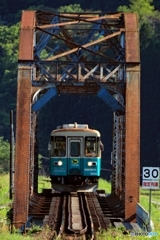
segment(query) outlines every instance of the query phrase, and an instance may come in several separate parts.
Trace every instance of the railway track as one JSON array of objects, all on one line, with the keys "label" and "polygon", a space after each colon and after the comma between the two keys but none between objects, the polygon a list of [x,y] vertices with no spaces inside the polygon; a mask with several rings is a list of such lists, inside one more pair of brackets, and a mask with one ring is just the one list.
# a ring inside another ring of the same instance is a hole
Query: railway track
[{"label": "railway track", "polygon": [[[43,217],[43,227],[48,226],[52,231],[54,236],[62,237],[62,239],[66,240],[71,239],[69,240],[75,239],[80,240],[95,239],[95,235],[97,231],[101,231],[103,229],[107,229],[109,225],[108,219],[104,216],[99,203],[96,195],[91,193],[78,193],[72,192],[70,193],[66,193],[64,194],[60,193],[56,193],[51,196],[47,197],[40,197],[38,201],[37,197],[32,197],[32,204],[30,208],[30,214],[35,215],[36,219],[38,215],[42,219]],[[47,206],[45,209],[44,207],[47,202]]]},{"label": "railway track", "polygon": [[47,225],[50,228],[52,237],[48,239],[50,240],[57,239],[70,240],[74,239],[79,240],[96,240],[96,232],[101,232],[102,230],[106,230],[111,227],[122,228],[122,227],[128,231],[141,231],[137,223],[124,221],[124,206],[122,202],[113,194],[106,196],[105,192],[101,190],[94,193],[78,193],[74,192],[66,193],[61,193],[57,192],[51,193],[51,190],[43,192],[45,193],[41,194],[33,194],[30,200],[29,215],[30,222],[35,222],[33,223],[41,222],[44,229]]},{"label": "railway track", "polygon": [[58,236],[63,236],[63,239],[74,239],[76,236],[76,239],[86,239],[86,233],[88,233],[88,224],[89,224],[87,220],[86,215],[85,200],[83,194],[71,193],[63,196],[63,200],[62,213],[60,230]]}]

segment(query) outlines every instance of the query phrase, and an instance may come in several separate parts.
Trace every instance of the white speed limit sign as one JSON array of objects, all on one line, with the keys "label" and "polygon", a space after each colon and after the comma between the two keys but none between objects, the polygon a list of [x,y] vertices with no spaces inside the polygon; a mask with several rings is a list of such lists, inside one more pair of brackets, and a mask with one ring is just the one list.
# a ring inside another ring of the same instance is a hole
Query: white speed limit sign
[{"label": "white speed limit sign", "polygon": [[143,170],[142,179],[149,180],[158,180],[159,178],[159,173],[160,171],[158,167],[143,167]]}]

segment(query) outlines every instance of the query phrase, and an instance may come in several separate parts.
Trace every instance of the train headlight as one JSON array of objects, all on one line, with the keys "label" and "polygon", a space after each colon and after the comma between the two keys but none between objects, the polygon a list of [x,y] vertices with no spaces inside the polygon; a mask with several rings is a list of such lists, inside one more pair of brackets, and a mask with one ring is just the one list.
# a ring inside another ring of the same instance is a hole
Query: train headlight
[{"label": "train headlight", "polygon": [[88,162],[88,166],[96,166],[97,165],[96,162]]},{"label": "train headlight", "polygon": [[62,166],[63,164],[63,162],[62,161],[58,161],[58,166]]},{"label": "train headlight", "polygon": [[88,166],[92,166],[92,162],[88,162]]},{"label": "train headlight", "polygon": [[57,166],[62,166],[63,164],[63,162],[61,161],[57,161],[59,162],[54,162],[54,165]]}]

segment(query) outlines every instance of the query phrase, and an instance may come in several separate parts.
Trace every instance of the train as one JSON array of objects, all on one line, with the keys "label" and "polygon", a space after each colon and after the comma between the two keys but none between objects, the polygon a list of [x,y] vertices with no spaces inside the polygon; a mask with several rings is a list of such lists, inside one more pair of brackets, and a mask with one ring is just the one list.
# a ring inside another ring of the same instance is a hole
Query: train
[{"label": "train", "polygon": [[99,131],[88,127],[88,124],[80,124],[75,123],[71,124],[64,124],[58,127],[50,133],[49,154],[49,173],[51,181],[52,189],[59,192],[93,192],[97,189],[98,185],[98,180],[100,176],[101,168],[101,153],[104,147],[101,141],[101,135]]}]

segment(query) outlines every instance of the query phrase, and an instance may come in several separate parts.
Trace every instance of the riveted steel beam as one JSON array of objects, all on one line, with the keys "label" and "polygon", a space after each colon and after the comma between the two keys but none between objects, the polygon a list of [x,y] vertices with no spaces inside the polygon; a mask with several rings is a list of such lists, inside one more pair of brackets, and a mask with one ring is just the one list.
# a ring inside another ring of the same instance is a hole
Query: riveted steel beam
[{"label": "riveted steel beam", "polygon": [[115,112],[124,113],[124,107],[120,104],[118,100],[113,97],[107,90],[108,89],[102,88],[101,88],[98,93],[97,95]]},{"label": "riveted steel beam", "polygon": [[[22,227],[26,222],[28,218],[29,194],[30,190],[30,163],[31,141],[31,135],[30,137],[31,129],[31,94],[32,86],[31,82],[33,77],[33,67],[28,64],[19,64],[18,69],[18,75],[17,82],[18,80],[17,95],[17,99],[16,122],[16,140],[15,173],[14,184],[15,182],[14,202],[13,215],[14,227],[18,228]],[[35,12],[31,11],[31,12],[27,11],[22,13],[21,27],[19,49],[19,61],[24,60],[33,59],[34,39]]]},{"label": "riveted steel beam", "polygon": [[32,105],[32,111],[37,111],[43,106],[53,97],[57,94],[57,92],[56,88],[50,88],[39,100]]},{"label": "riveted steel beam", "polygon": [[18,228],[25,224],[27,220],[28,216],[29,194],[29,183],[30,161],[30,142],[31,120],[31,86],[30,82],[31,76],[31,68],[27,67],[23,68],[19,67],[18,72],[18,80],[17,101],[16,124],[16,146],[15,163],[14,186],[14,202],[13,217],[14,225]]},{"label": "riveted steel beam", "polygon": [[34,43],[35,39],[34,38],[34,34],[35,18],[35,11],[23,11],[22,15],[21,24],[20,40],[19,45],[19,53],[18,60],[24,60],[22,61],[29,60],[33,60],[34,48]]},{"label": "riveted steel beam", "polygon": [[140,171],[140,66],[139,45],[139,41],[138,22],[137,15],[129,13],[124,15],[126,31],[126,63],[127,61],[126,70],[126,107],[125,118],[126,124],[125,129],[126,127],[125,134],[125,220],[135,220],[136,206],[137,202],[139,202],[139,193]]}]

